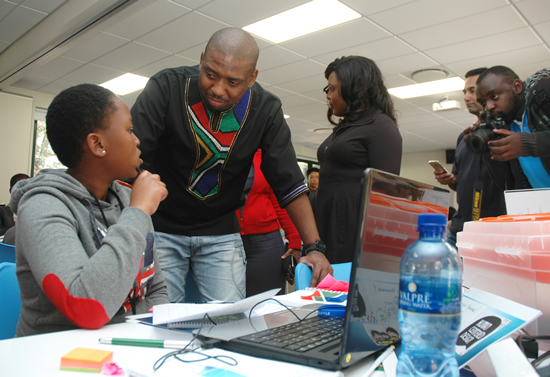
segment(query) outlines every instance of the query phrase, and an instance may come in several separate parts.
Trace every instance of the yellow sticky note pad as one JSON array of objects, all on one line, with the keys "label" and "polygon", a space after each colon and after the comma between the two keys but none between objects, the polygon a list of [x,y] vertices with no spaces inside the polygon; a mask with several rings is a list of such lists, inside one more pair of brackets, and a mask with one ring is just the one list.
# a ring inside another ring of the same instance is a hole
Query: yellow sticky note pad
[{"label": "yellow sticky note pad", "polygon": [[90,372],[100,373],[104,364],[112,361],[113,353],[112,351],[108,351],[84,348],[76,348],[61,358],[61,370],[70,370]]}]

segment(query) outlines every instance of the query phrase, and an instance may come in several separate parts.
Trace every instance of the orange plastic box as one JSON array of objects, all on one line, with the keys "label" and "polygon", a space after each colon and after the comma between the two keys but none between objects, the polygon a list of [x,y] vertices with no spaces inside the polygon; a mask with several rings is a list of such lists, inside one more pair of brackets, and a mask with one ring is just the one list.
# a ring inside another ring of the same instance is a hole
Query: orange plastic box
[{"label": "orange plastic box", "polygon": [[543,214],[511,215],[483,219],[479,221],[465,223],[463,231],[457,234],[457,246],[464,263],[463,282],[465,286],[478,288],[498,295],[528,306],[541,310],[543,314],[537,321],[529,325],[526,329],[529,333],[543,335],[550,334],[550,269],[550,213]]}]

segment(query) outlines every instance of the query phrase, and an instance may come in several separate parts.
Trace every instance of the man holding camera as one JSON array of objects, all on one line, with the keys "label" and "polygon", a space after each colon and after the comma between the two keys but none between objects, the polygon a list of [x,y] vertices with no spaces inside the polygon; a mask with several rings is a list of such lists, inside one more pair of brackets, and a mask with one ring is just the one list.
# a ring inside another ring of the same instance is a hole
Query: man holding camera
[{"label": "man holding camera", "polygon": [[503,179],[499,177],[498,181],[493,180],[486,164],[497,165],[494,169],[501,169],[504,177],[504,164],[490,160],[488,152],[482,154],[474,153],[467,148],[465,138],[465,132],[469,132],[483,121],[479,114],[483,107],[476,100],[475,89],[478,78],[487,68],[478,68],[468,71],[465,76],[466,80],[464,90],[464,101],[469,112],[478,116],[472,127],[461,133],[458,138],[452,174],[439,170],[434,171],[435,177],[440,184],[447,185],[457,193],[458,210],[452,218],[447,235],[447,242],[456,245],[456,233],[462,231],[464,222],[468,221],[477,220],[482,217],[489,217],[498,216],[506,213],[503,191]]},{"label": "man holding camera", "polygon": [[550,69],[544,69],[536,72],[523,83],[514,71],[504,66],[495,66],[488,69],[480,75],[476,89],[477,100],[487,111],[503,119],[511,129],[495,129],[496,138],[488,142],[491,158],[497,161],[508,161],[514,179],[513,188],[519,189],[526,188],[539,188],[550,187]]}]

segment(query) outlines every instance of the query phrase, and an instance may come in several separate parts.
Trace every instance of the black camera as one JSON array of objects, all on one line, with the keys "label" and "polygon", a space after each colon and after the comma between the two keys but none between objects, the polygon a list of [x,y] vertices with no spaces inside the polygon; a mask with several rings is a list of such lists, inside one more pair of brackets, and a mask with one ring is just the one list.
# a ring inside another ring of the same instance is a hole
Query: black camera
[{"label": "black camera", "polygon": [[475,126],[473,131],[469,136],[466,142],[468,150],[474,153],[479,154],[483,153],[489,150],[488,141],[502,137],[492,131],[495,129],[509,129],[509,127],[503,119],[499,117],[495,117],[492,113],[483,111],[479,114],[483,119],[481,123],[477,126]]}]

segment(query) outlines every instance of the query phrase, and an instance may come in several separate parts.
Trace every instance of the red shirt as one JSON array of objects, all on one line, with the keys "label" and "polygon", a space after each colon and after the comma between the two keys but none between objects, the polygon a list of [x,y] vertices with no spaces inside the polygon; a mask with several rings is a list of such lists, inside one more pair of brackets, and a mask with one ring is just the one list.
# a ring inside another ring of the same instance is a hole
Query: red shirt
[{"label": "red shirt", "polygon": [[240,209],[236,211],[241,229],[240,235],[257,234],[266,233],[275,231],[282,227],[285,233],[285,237],[289,240],[289,248],[301,250],[302,245],[300,237],[297,230],[285,209],[280,208],[279,204],[273,191],[266,180],[260,168],[261,162],[261,153],[259,150],[255,155],[253,160],[254,168],[254,181],[245,203],[244,209],[242,215]]}]

